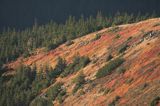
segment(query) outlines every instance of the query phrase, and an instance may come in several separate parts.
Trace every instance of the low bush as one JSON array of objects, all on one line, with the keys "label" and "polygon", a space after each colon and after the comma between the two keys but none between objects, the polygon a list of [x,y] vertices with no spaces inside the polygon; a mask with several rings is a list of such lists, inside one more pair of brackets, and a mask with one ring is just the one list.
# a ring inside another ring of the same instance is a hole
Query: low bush
[{"label": "low bush", "polygon": [[102,37],[98,34],[96,34],[95,39],[94,37],[93,41],[100,39]]},{"label": "low bush", "polygon": [[48,73],[48,78],[49,80],[57,78],[63,71],[64,73],[64,71],[66,67],[66,61],[59,57],[58,60],[57,64],[54,69],[55,70],[53,70],[49,72]]},{"label": "low bush", "polygon": [[128,41],[132,39],[134,37],[130,36],[127,40]]},{"label": "low bush", "polygon": [[70,40],[66,42],[66,46],[69,46],[73,44],[74,42]]},{"label": "low bush", "polygon": [[119,66],[124,62],[124,59],[119,57],[120,58],[117,58],[111,61],[97,72],[96,74],[96,78],[99,78],[104,77],[109,74],[115,69]]},{"label": "low bush", "polygon": [[113,57],[110,53],[108,56],[107,54],[106,61],[110,61]]},{"label": "low bush", "polygon": [[63,73],[62,71],[61,77],[65,77],[75,72],[76,72],[87,65],[90,61],[90,59],[89,58],[84,56],[85,57],[82,57],[76,56],[73,61],[73,63],[69,64],[65,69]]},{"label": "low bush", "polygon": [[127,45],[129,44],[122,44],[119,49],[118,52],[121,53],[125,52],[129,46]]},{"label": "low bush", "polygon": [[43,89],[49,86],[50,85],[50,81],[46,79],[43,78],[41,79],[36,78],[35,81],[34,80],[32,86],[34,87],[32,89],[33,91],[38,93],[39,92]]},{"label": "low bush", "polygon": [[0,60],[0,79],[2,75],[6,70],[6,68],[4,68]]},{"label": "low bush", "polygon": [[52,102],[48,100],[44,99],[40,97],[38,99],[37,97],[34,101],[34,102],[31,103],[30,106],[53,106]]},{"label": "low bush", "polygon": [[76,84],[72,92],[73,94],[77,92],[79,88],[81,88],[85,82],[85,77],[83,73],[81,73],[72,81]]},{"label": "low bush", "polygon": [[55,41],[50,41],[47,45],[47,47],[48,51],[56,48],[60,45],[64,43],[65,41],[66,43],[66,39],[63,37],[61,38],[53,40]]},{"label": "low bush", "polygon": [[141,85],[141,89],[143,90],[144,89],[148,86],[150,85],[147,83],[145,83]]},{"label": "low bush", "polygon": [[160,23],[157,23],[152,26],[155,27],[160,26]]},{"label": "low bush", "polygon": [[117,101],[121,98],[120,96],[116,96],[115,99],[107,106],[115,106]]},{"label": "low bush", "polygon": [[26,58],[30,56],[30,54],[28,50],[23,53],[23,57]]},{"label": "low bush", "polygon": [[103,95],[109,94],[108,93],[112,90],[109,88],[102,88],[104,87],[100,88],[99,93],[103,93]]},{"label": "low bush", "polygon": [[115,39],[119,39],[121,36],[122,35],[118,34],[115,36]]},{"label": "low bush", "polygon": [[134,79],[132,78],[130,78],[125,81],[126,84],[130,84]]},{"label": "low bush", "polygon": [[119,69],[117,70],[119,74],[121,74],[125,73],[126,69],[123,67],[119,67],[121,68],[117,68]]},{"label": "low bush", "polygon": [[111,89],[110,88],[106,88],[104,92],[104,95],[109,94],[107,93],[111,92]]},{"label": "low bush", "polygon": [[47,91],[47,96],[50,100],[54,101],[58,95],[62,90],[62,85],[64,84],[60,83],[58,83],[56,84]]},{"label": "low bush", "polygon": [[85,94],[85,93],[82,88],[80,91],[79,89],[78,96],[80,96]]},{"label": "low bush", "polygon": [[101,93],[105,91],[105,88],[101,87],[99,91],[97,92],[100,93]]},{"label": "low bush", "polygon": [[58,45],[53,43],[49,44],[47,47],[48,51],[49,51],[56,48]]},{"label": "low bush", "polygon": [[64,99],[65,101],[66,89],[64,89],[58,94],[57,98],[60,104],[63,103]]},{"label": "low bush", "polygon": [[107,32],[109,32],[116,33],[120,31],[120,28],[118,27],[114,27],[112,28]]},{"label": "low bush", "polygon": [[65,101],[66,91],[66,90],[63,86],[62,88],[63,84],[62,83],[58,83],[56,84],[47,91],[47,93],[46,97],[48,97],[48,99],[54,101],[54,100],[58,100],[60,104],[63,103],[64,99]]},{"label": "low bush", "polygon": [[157,106],[157,105],[160,101],[160,97],[157,97],[153,99],[150,105],[151,106]]}]

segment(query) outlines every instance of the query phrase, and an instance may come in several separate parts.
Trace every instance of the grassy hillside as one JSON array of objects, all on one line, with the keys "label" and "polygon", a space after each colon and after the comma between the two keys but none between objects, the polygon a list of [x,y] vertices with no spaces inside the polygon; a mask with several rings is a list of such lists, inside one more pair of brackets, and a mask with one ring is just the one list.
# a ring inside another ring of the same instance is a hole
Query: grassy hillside
[{"label": "grassy hillside", "polygon": [[[135,105],[145,106],[154,105],[154,104],[158,105],[160,94],[160,45],[159,47],[160,39],[160,19],[158,18],[143,21],[136,23],[110,27],[89,34],[85,36],[74,39],[60,45],[56,48],[49,51],[45,51],[44,48],[37,49],[33,52],[38,52],[26,58],[21,57],[14,61],[4,65],[8,70],[3,75],[2,81],[6,80],[6,82],[1,89],[1,94],[5,91],[4,88],[12,88],[17,92],[13,95],[17,94],[22,95],[16,86],[21,86],[20,89],[25,92],[27,91],[31,93],[28,99],[22,99],[23,96],[16,96],[21,103],[26,103],[25,105],[29,104],[35,106],[35,105],[42,106],[45,104],[51,105],[53,104],[58,106],[59,105],[69,106],[73,105],[78,106],[85,106],[83,105],[92,106],[102,106],[107,105],[112,106],[116,105],[121,106]],[[29,72],[23,71],[19,72],[16,71],[17,67],[22,66],[22,63],[24,68],[20,68],[19,70],[30,70]],[[3,99],[1,99],[1,104],[5,103],[5,100],[13,100],[5,98],[9,96],[3,96]],[[15,75],[9,81],[5,79],[10,75]],[[13,103],[17,104],[17,101],[13,101]],[[25,68],[26,65],[29,68]],[[25,81],[25,85],[22,83]],[[11,87],[10,83],[13,83]]]}]

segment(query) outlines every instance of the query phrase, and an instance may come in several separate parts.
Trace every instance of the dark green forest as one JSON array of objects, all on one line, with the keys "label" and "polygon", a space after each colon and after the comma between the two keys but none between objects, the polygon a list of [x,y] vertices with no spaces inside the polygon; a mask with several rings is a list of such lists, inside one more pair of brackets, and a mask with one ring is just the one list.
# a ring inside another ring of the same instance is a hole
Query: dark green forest
[{"label": "dark green forest", "polygon": [[[36,70],[37,70],[36,66],[32,68],[25,66],[21,65],[16,71],[16,76],[3,76],[4,69],[3,64],[16,60],[19,56],[23,56],[25,58],[32,55],[33,51],[38,48],[45,47],[47,51],[53,50],[60,45],[66,42],[85,35],[92,32],[97,31],[104,28],[112,26],[124,24],[137,22],[143,20],[151,18],[156,17],[155,15],[149,15],[147,14],[142,16],[141,14],[136,15],[132,14],[122,13],[118,13],[113,16],[106,17],[101,14],[99,11],[96,17],[91,16],[88,18],[84,18],[83,16],[78,20],[75,19],[75,17],[71,16],[66,20],[65,24],[58,24],[52,21],[48,24],[39,26],[35,21],[35,25],[31,28],[26,29],[22,31],[17,31],[13,29],[9,29],[0,33],[0,85],[1,83],[0,90],[0,106],[28,106],[31,102],[41,91],[43,89],[54,83],[56,78],[60,76],[61,77],[65,77],[76,72],[81,68],[86,66],[90,61],[88,57],[78,57],[76,56],[72,64],[67,65],[64,59],[59,58],[58,63],[54,70],[47,65],[40,70],[41,72],[37,73]],[[48,94],[50,98],[54,99],[57,97],[62,103],[61,97],[65,96],[64,90],[62,90],[61,94],[56,93],[56,95]],[[48,101],[42,100],[39,105],[40,106],[49,102]],[[64,84],[59,84],[58,87],[62,86]],[[53,88],[55,90],[57,90],[57,87]],[[49,92],[53,92],[52,90]]]},{"label": "dark green forest", "polygon": [[[73,61],[74,62],[67,65],[65,60],[61,59],[63,58],[58,58],[58,62],[55,68],[53,69],[47,64],[39,70],[41,71],[37,73],[37,68],[35,64],[33,68],[31,68],[22,64],[20,66],[16,71],[16,75],[15,73],[14,77],[8,76],[4,76],[0,77],[0,102],[0,106],[26,106],[30,105],[37,106],[42,106],[52,104],[51,100],[52,101],[55,101],[53,100],[58,99],[60,103],[62,103],[64,99],[62,99],[63,95],[64,97],[66,93],[64,90],[66,89],[60,89],[63,84],[61,83],[52,87],[47,93],[47,97],[45,98],[50,98],[46,101],[45,99],[41,98],[36,98],[37,95],[41,93],[41,90],[48,87],[52,84],[54,84],[57,77],[61,76],[66,77],[70,74],[78,71],[78,69],[80,69],[86,66],[89,62],[89,58],[87,57],[82,57],[76,56]],[[67,69],[71,69],[72,67],[72,71]],[[36,99],[35,100],[35,101],[32,100]],[[65,76],[64,75],[65,72]]]}]

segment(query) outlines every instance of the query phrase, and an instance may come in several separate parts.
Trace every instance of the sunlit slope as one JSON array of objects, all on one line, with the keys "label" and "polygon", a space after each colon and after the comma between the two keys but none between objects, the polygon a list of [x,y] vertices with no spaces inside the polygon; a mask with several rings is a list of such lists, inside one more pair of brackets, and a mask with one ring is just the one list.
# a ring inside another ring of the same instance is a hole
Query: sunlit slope
[{"label": "sunlit slope", "polygon": [[[6,65],[10,71],[7,74],[11,73],[18,65],[22,63],[29,66],[33,66],[35,64],[39,67],[48,64],[54,68],[57,62],[57,58],[60,57],[64,58],[68,62],[66,63],[71,63],[75,55],[86,56],[90,58],[91,62],[85,67],[78,71],[78,72],[63,78],[57,78],[57,82],[64,82],[64,86],[66,87],[68,96],[66,97],[64,101],[61,105],[68,106],[105,106],[113,102],[117,98],[118,98],[114,103],[121,106],[147,106],[155,97],[160,96],[160,19],[157,18],[144,21],[137,23],[118,26],[107,28],[97,32],[92,33],[77,39],[73,40],[73,44],[69,45],[63,44],[54,50],[48,52],[43,50],[44,48],[37,50],[37,54],[24,59],[20,58],[16,61],[13,62]],[[125,61],[121,65],[116,68],[109,74],[104,77],[100,78],[96,78],[96,74],[100,69],[111,61],[118,57],[122,57]],[[79,72],[83,72],[86,77],[85,78],[86,82],[84,86],[81,90],[81,93],[83,90],[83,94],[77,93],[73,95],[72,90],[74,86],[73,82],[73,78],[77,76]],[[111,54],[113,58],[107,62],[107,57]],[[40,96],[45,93],[48,89],[46,88]],[[59,106],[59,103],[55,101],[54,104]]]}]

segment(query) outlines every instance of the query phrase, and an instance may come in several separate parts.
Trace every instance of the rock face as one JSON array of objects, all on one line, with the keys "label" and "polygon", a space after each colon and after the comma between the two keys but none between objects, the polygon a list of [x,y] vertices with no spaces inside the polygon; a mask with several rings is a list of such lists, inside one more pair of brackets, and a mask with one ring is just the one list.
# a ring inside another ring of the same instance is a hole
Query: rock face
[{"label": "rock face", "polygon": [[[97,32],[89,34],[80,38],[75,39],[72,44],[69,45],[63,44],[54,50],[47,52],[41,52],[28,58],[24,59],[18,59],[18,60],[8,64],[6,66],[11,69],[15,69],[21,61],[26,65],[32,66],[34,63],[38,66],[43,65],[47,63],[53,67],[56,65],[58,57],[62,57],[69,63],[71,63],[74,56],[78,54],[81,56],[88,56],[91,61],[87,66],[80,70],[78,72],[64,78],[57,78],[57,82],[63,82],[67,90],[67,96],[64,101],[61,105],[68,106],[105,106],[110,104],[114,104],[120,106],[145,106],[149,105],[154,98],[160,96],[160,24],[158,27],[156,23],[160,23],[160,19],[159,18],[155,19],[152,19],[133,24],[123,25],[116,27],[107,28]],[[125,62],[121,65],[115,69],[110,74],[105,77],[96,79],[95,75],[104,65],[111,61],[115,58],[120,56],[124,58]],[[74,95],[72,93],[73,85],[72,81],[82,70],[84,74],[86,82],[82,88]],[[101,36],[98,40],[94,40],[97,33],[100,37]],[[38,96],[44,95],[47,90],[46,88],[43,93]],[[54,105],[60,105],[55,100]],[[112,56],[113,58],[107,59],[108,56]],[[118,28],[118,30],[116,31],[113,30]],[[115,36],[118,35],[118,38]],[[118,51],[121,50],[121,52]]]}]

